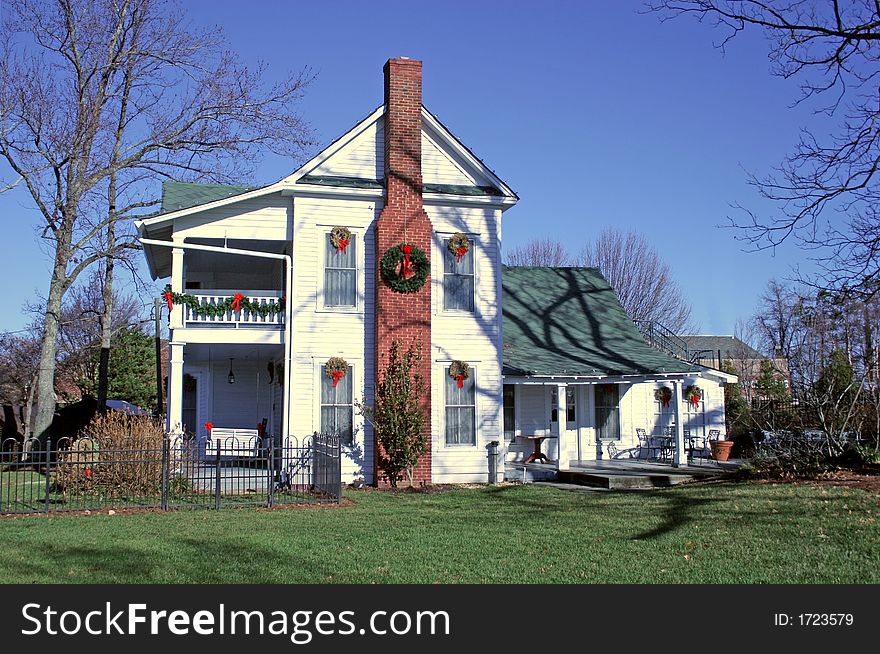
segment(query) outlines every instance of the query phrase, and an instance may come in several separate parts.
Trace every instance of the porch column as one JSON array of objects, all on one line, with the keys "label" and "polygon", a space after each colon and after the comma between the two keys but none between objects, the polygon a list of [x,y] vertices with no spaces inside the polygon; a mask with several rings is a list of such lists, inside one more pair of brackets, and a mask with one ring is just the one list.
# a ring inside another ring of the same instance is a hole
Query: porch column
[{"label": "porch column", "polygon": [[167,402],[167,420],[166,425],[168,432],[182,426],[182,407],[184,363],[184,342],[171,341],[169,345],[170,349],[169,376]]},{"label": "porch column", "polygon": [[561,470],[569,468],[568,444],[567,417],[567,387],[564,383],[557,386],[557,408],[558,441],[557,468]]},{"label": "porch column", "polygon": [[[174,247],[172,250],[172,263],[171,286],[173,292],[178,293],[183,293],[184,289],[184,248]],[[183,319],[184,307],[175,303],[169,317],[169,327],[172,329],[183,327],[184,320]]]},{"label": "porch column", "polygon": [[677,380],[672,382],[673,390],[675,430],[675,446],[672,463],[673,467],[679,467],[686,464],[687,460],[687,454],[685,449],[684,436],[684,427],[682,417],[684,412],[682,410],[682,382]]}]

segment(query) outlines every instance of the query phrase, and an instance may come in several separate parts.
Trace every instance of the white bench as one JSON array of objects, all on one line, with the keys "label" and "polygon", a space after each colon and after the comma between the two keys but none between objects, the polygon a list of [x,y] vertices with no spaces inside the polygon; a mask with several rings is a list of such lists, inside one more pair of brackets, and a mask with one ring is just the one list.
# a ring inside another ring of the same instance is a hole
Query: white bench
[{"label": "white bench", "polygon": [[209,456],[217,451],[217,443],[220,442],[220,456],[254,457],[258,455],[260,444],[260,437],[257,429],[214,428],[211,431],[205,453]]}]

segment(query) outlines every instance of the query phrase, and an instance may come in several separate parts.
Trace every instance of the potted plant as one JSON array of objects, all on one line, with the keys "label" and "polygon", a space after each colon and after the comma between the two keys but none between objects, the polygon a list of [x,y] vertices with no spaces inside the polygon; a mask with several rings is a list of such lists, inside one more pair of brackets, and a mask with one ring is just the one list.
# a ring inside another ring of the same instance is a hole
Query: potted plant
[{"label": "potted plant", "polygon": [[730,453],[734,443],[732,440],[720,439],[718,440],[710,440],[710,447],[712,452],[712,456],[714,460],[721,462],[727,461],[730,457]]}]

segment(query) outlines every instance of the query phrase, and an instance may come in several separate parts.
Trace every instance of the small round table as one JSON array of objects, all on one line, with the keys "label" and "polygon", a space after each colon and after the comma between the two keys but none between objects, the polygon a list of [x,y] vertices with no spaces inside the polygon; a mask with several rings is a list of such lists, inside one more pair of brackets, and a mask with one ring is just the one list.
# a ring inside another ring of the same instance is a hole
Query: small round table
[{"label": "small round table", "polygon": [[524,461],[525,464],[532,463],[539,460],[543,463],[548,463],[549,459],[541,452],[541,443],[550,436],[547,435],[523,435],[522,438],[526,440],[530,440],[534,442],[534,451]]}]

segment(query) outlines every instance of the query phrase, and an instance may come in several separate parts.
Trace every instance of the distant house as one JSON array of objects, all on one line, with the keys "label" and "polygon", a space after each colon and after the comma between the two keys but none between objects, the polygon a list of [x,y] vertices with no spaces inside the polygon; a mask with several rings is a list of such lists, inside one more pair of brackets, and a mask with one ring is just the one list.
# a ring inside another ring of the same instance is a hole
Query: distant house
[{"label": "distant house", "polygon": [[725,361],[730,362],[740,379],[741,386],[747,395],[761,373],[762,362],[769,361],[778,378],[782,380],[790,387],[790,374],[787,360],[783,357],[770,358],[762,354],[737,337],[729,335],[681,335],[687,347],[692,362],[715,369],[720,369]]}]

